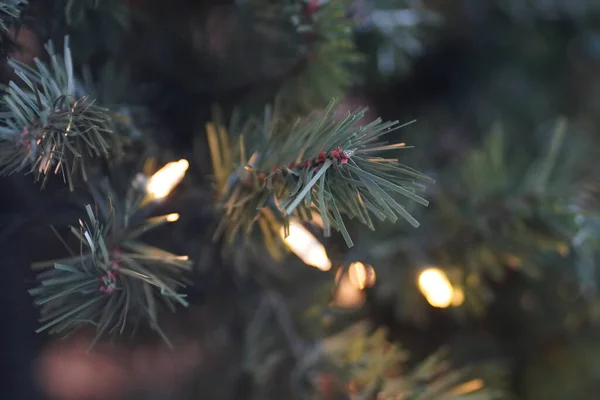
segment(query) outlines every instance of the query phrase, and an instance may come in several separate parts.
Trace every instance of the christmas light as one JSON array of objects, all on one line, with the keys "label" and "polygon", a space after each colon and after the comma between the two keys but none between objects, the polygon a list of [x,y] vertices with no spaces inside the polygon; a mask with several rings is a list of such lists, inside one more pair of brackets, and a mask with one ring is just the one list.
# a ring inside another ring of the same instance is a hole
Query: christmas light
[{"label": "christmas light", "polygon": [[454,388],[451,392],[451,394],[456,395],[463,395],[475,392],[484,388],[484,384],[483,380],[479,379],[474,379],[464,383]]},{"label": "christmas light", "polygon": [[441,269],[431,267],[424,270],[419,276],[418,281],[419,289],[431,306],[438,308],[446,308],[451,306],[455,295],[455,291],[446,274]]},{"label": "christmas light", "polygon": [[375,284],[376,278],[375,270],[371,266],[363,264],[362,262],[355,262],[349,265],[347,272],[343,269],[338,270],[335,279],[338,285],[332,304],[338,307],[349,308],[355,308],[360,306],[365,302],[366,298],[364,290],[366,288],[371,287]]},{"label": "christmas light", "polygon": [[364,304],[366,297],[364,290],[359,289],[355,284],[351,282],[350,275],[344,272],[340,268],[340,270],[336,279],[338,282],[338,286],[333,299],[332,305],[343,308],[356,308]]},{"label": "christmas light", "polygon": [[146,190],[149,196],[153,199],[160,199],[164,198],[180,183],[189,167],[189,161],[182,159],[178,161],[169,163],[164,166],[149,179],[146,185]]},{"label": "christmas light", "polygon": [[357,288],[362,290],[368,287],[372,287],[376,280],[376,275],[374,270],[371,266],[367,265],[366,266],[360,262],[354,262],[349,266],[348,273],[349,281]]},{"label": "christmas light", "polygon": [[167,214],[166,220],[169,222],[177,222],[175,221],[179,220],[180,216],[178,213],[173,213],[168,215]]},{"label": "christmas light", "polygon": [[289,227],[289,234],[286,238],[284,229],[281,230],[281,237],[288,248],[306,264],[324,271],[330,270],[332,266],[330,259],[329,259],[324,246],[300,223],[296,221],[291,221]]},{"label": "christmas light", "polygon": [[455,287],[454,290],[453,299],[452,297],[451,306],[453,307],[457,307],[461,306],[464,302],[465,298],[464,290],[459,287]]}]

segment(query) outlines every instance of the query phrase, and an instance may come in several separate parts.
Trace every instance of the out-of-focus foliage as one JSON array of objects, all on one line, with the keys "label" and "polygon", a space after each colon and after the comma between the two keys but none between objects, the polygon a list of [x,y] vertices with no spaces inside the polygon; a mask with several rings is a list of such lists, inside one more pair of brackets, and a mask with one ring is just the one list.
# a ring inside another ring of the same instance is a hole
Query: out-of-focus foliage
[{"label": "out-of-focus foliage", "polygon": [[127,8],[123,1],[117,0],[63,0],[63,2],[57,2],[57,8],[64,11],[65,18],[68,25],[75,26],[81,26],[90,22],[87,18],[94,13],[106,14],[123,26],[125,27],[129,24]]},{"label": "out-of-focus foliage", "polygon": [[566,120],[558,119],[555,131],[537,161],[530,161],[526,152],[521,151],[519,144],[510,142],[505,131],[498,126],[485,137],[481,147],[470,150],[465,157],[444,171],[428,213],[424,213],[421,235],[407,236],[405,232],[379,239],[376,243],[366,240],[370,248],[369,256],[363,258],[374,266],[380,279],[377,289],[384,297],[397,297],[398,307],[413,316],[412,303],[423,301],[409,298],[420,294],[416,289],[394,291],[392,287],[405,280],[416,282],[420,269],[433,265],[445,270],[454,287],[464,293],[464,304],[472,313],[483,314],[486,304],[494,297],[486,282],[503,280],[508,270],[517,270],[533,278],[541,276],[547,263],[568,265],[578,259],[569,254],[578,228],[574,224],[576,215],[570,206],[574,193],[582,187],[578,174],[582,162],[591,161],[577,144],[577,139],[568,137]]},{"label": "out-of-focus foliage", "polygon": [[1,2],[0,3],[0,30],[4,31],[8,30],[11,21],[17,20],[21,14],[22,8],[28,4],[28,0],[6,0]]},{"label": "out-of-focus foliage", "polygon": [[[281,66],[277,76],[281,86],[278,95],[278,102],[281,112],[285,115],[301,115],[323,107],[334,97],[341,97],[346,89],[357,82],[356,68],[361,59],[353,40],[355,22],[348,14],[352,0],[330,1],[309,1],[297,0],[281,2],[268,0],[251,0],[241,3],[240,14],[253,22],[250,28],[254,35],[261,39],[261,48],[267,42],[273,51],[269,51],[270,58],[278,57],[283,58],[276,64],[268,63]],[[258,56],[256,60],[270,59]],[[281,64],[287,58],[288,62]]]},{"label": "out-of-focus foliage", "polygon": [[526,399],[562,400],[567,398],[574,399],[591,399],[597,397],[597,383],[600,378],[600,349],[595,336],[583,337],[579,336],[575,340],[559,342],[543,351],[533,354],[523,373],[523,394]]},{"label": "out-of-focus foliage", "polygon": [[477,400],[508,399],[504,367],[498,362],[483,362],[476,368],[453,368],[448,352],[440,350],[411,368],[406,367],[409,360],[408,354],[388,340],[388,333],[384,328],[376,329],[367,322],[350,323],[348,327],[310,342],[302,339],[291,320],[285,304],[277,297],[266,295],[266,301],[261,302],[248,329],[246,339],[246,367],[259,385],[264,385],[281,369],[289,368],[290,374],[289,384],[298,398],[334,399],[338,396],[347,396],[351,399],[377,398],[388,399],[408,398],[418,400]]},{"label": "out-of-focus foliage", "polygon": [[594,0],[500,0],[496,2],[497,6],[506,12],[514,21],[521,22],[532,22],[536,19],[557,20],[566,18],[583,21],[587,19],[592,18],[600,11],[600,4]]},{"label": "out-of-focus foliage", "polygon": [[48,29],[53,35],[68,34],[72,35],[72,46],[80,62],[87,62],[100,51],[109,52],[116,52],[121,46],[126,33],[131,24],[130,17],[130,10],[125,1],[119,0],[59,0],[50,2],[39,2],[40,23],[42,17]]},{"label": "out-of-focus foliage", "polygon": [[574,200],[570,207],[574,215],[575,234],[570,242],[577,257],[577,270],[579,274],[579,280],[582,284],[582,291],[587,295],[593,295],[597,294],[597,284],[598,280],[597,267],[600,248],[600,217],[599,188],[597,182],[594,180],[583,187],[579,194]]},{"label": "out-of-focus foliage", "polygon": [[425,51],[426,43],[431,36],[435,36],[435,29],[444,23],[440,14],[427,8],[423,1],[419,0],[356,0],[353,7],[354,15],[359,22],[357,30],[361,42],[370,43],[362,50],[372,55],[368,59],[376,62],[376,71],[383,76],[401,76],[411,70],[413,62]]},{"label": "out-of-focus foliage", "polygon": [[355,47],[353,36],[354,21],[347,14],[351,0],[321,2],[312,1],[309,5],[312,9],[305,8],[303,12],[309,19],[305,26],[299,25],[298,29],[308,38],[308,46],[306,54],[306,59],[299,74],[295,76],[290,76],[285,82],[279,94],[279,102],[284,109],[299,115],[324,106],[334,97],[341,97],[350,86],[357,82],[356,67],[361,58]]},{"label": "out-of-focus foliage", "polygon": [[[382,329],[372,331],[367,324],[359,323],[323,341],[320,346],[330,362],[346,373],[351,399],[375,398],[389,400],[403,398],[419,400],[431,399],[446,400],[487,400],[508,398],[502,387],[488,387],[482,378],[470,379],[473,372],[466,369],[452,369],[444,351],[438,352],[419,363],[417,368],[406,370],[407,354],[388,341],[386,331]],[[503,374],[502,370],[497,364],[496,369],[490,369],[490,374],[497,378]]]}]

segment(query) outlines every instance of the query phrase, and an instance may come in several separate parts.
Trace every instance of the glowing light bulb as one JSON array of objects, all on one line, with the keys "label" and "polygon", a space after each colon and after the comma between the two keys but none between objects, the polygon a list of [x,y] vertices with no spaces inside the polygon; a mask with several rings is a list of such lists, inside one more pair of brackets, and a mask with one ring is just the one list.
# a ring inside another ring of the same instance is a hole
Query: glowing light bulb
[{"label": "glowing light bulb", "polygon": [[155,199],[160,199],[164,198],[180,183],[189,167],[189,161],[182,159],[178,161],[169,163],[164,166],[149,179],[146,185],[146,190],[149,196]]},{"label": "glowing light bulb", "polygon": [[451,302],[451,306],[453,307],[457,307],[461,306],[464,302],[465,298],[464,290],[462,288],[458,287],[454,289],[454,293]]},{"label": "glowing light bulb", "polygon": [[180,216],[178,213],[173,213],[168,215],[167,214],[166,220],[169,222],[174,222],[178,220],[179,220]]},{"label": "glowing light bulb", "polygon": [[327,271],[331,269],[332,265],[324,246],[300,223],[295,221],[291,221],[289,227],[289,235],[285,237],[284,229],[281,230],[281,237],[288,248],[306,264],[317,268],[323,271]]},{"label": "glowing light bulb", "polygon": [[362,306],[366,300],[366,295],[364,291],[355,286],[351,281],[349,275],[344,273],[339,279],[338,286],[332,301],[332,304],[337,307],[346,308],[354,308]]},{"label": "glowing light bulb", "polygon": [[464,383],[453,388],[450,393],[454,395],[462,395],[472,393],[476,391],[480,390],[485,386],[483,380],[479,379],[474,379]]},{"label": "glowing light bulb", "polygon": [[350,282],[356,287],[361,290],[373,286],[376,280],[376,276],[375,271],[371,266],[362,264],[361,262],[353,262],[349,267],[348,274]]},{"label": "glowing light bulb", "polygon": [[419,275],[418,281],[419,289],[431,306],[438,308],[446,308],[452,305],[455,292],[446,274],[441,270],[437,268],[428,268]]}]

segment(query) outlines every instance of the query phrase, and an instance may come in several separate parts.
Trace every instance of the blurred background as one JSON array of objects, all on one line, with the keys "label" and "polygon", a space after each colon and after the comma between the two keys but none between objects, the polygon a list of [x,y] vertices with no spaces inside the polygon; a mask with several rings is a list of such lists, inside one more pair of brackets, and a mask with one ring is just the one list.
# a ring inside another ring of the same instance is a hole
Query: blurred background
[{"label": "blurred background", "polygon": [[[209,238],[216,218],[203,188],[210,170],[206,147],[194,146],[194,137],[210,118],[214,104],[251,113],[262,109],[274,91],[292,79],[303,55],[287,36],[251,36],[245,24],[258,24],[237,5],[219,2],[131,0],[30,2],[21,18],[22,26],[8,34],[18,45],[5,51],[24,59],[40,52],[44,41],[70,32],[73,50],[80,65],[90,65],[98,97],[105,104],[143,104],[142,135],[153,134],[155,152],[189,159],[198,178],[187,182],[187,192],[175,193],[168,205],[185,216],[175,232],[158,232],[153,240],[198,260],[196,283],[190,296],[195,306],[169,319],[168,328],[183,343],[193,342],[195,347],[182,353],[203,355],[188,366],[180,354],[141,354],[138,363],[164,366],[157,373],[176,383],[175,365],[194,372],[174,385],[159,390],[150,385],[132,398],[289,399],[273,369],[257,373],[267,362],[267,354],[282,341],[271,327],[249,328],[254,314],[243,307],[260,304],[265,287],[278,291],[277,300],[307,319],[299,329],[304,337],[316,337],[331,328],[333,319],[366,318],[387,330],[387,340],[401,343],[409,370],[443,346],[455,368],[473,367],[491,387],[501,387],[505,398],[529,400],[597,399],[600,391],[600,309],[597,267],[600,201],[597,146],[600,123],[600,0],[356,0],[346,3],[359,62],[352,64],[352,74],[338,92],[344,111],[367,105],[370,117],[415,122],[392,134],[412,147],[399,160],[437,180],[426,191],[429,207],[407,206],[422,226],[416,229],[405,223],[381,224],[374,233],[351,226],[356,245],[347,250],[341,237],[321,238],[334,267],[324,272],[305,265],[292,255],[284,258],[285,274],[258,250],[235,256],[223,256]],[[27,177],[13,176],[0,180],[2,277],[0,287],[1,399],[34,399],[46,397],[48,379],[58,383],[63,377],[48,378],[42,363],[84,382],[83,364],[51,363],[56,343],[35,332],[37,313],[26,290],[34,279],[27,266],[33,261],[60,257],[60,245],[45,226],[77,218],[69,192],[58,184],[42,191]],[[135,373],[115,370],[105,385],[120,385],[120,379],[146,381],[156,379],[152,372]],[[121,398],[96,388],[96,394],[67,397],[58,393],[53,398]],[[307,98],[301,107],[322,108],[317,99]],[[102,366],[95,365],[96,383],[105,379]],[[333,292],[333,303],[320,303]],[[426,386],[432,377],[412,384]],[[289,92],[300,103],[300,92]],[[315,296],[321,305],[307,304]],[[4,82],[12,77],[6,69]]]}]

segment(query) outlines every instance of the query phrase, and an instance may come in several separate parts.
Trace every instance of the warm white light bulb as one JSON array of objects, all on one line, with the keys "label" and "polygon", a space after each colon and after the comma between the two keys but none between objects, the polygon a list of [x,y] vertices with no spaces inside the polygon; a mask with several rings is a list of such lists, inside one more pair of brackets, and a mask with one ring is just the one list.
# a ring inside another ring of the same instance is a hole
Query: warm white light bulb
[{"label": "warm white light bulb", "polygon": [[169,222],[177,222],[175,221],[179,220],[180,216],[178,213],[173,213],[168,215],[167,214],[166,220]]},{"label": "warm white light bulb", "polygon": [[332,265],[324,246],[300,223],[295,221],[291,221],[289,227],[289,234],[286,238],[283,227],[281,231],[281,237],[288,248],[306,264],[317,268],[323,271],[327,271],[331,269]]},{"label": "warm white light bulb", "polygon": [[180,183],[189,167],[189,161],[182,159],[175,162],[171,162],[165,165],[150,178],[147,183],[146,188],[148,195],[155,199],[160,199],[164,198]]},{"label": "warm white light bulb", "polygon": [[349,309],[359,307],[364,304],[366,297],[365,292],[352,283],[349,275],[344,273],[340,278],[337,289],[332,302],[333,306]]},{"label": "warm white light bulb", "polygon": [[446,308],[450,306],[454,298],[454,290],[446,274],[441,270],[437,268],[428,268],[420,274],[418,279],[419,289],[431,306],[438,308]]},{"label": "warm white light bulb", "polygon": [[465,294],[463,289],[459,287],[455,288],[454,287],[454,292],[453,297],[451,303],[452,307],[457,307],[461,306],[464,302],[465,298]]},{"label": "warm white light bulb", "polygon": [[451,394],[456,395],[463,395],[475,392],[483,389],[485,385],[483,380],[479,379],[474,379],[457,386],[450,391]]},{"label": "warm white light bulb", "polygon": [[350,265],[348,271],[349,280],[354,286],[361,290],[374,285],[376,280],[376,275],[374,269],[370,266],[364,264],[360,262],[355,262]]}]

